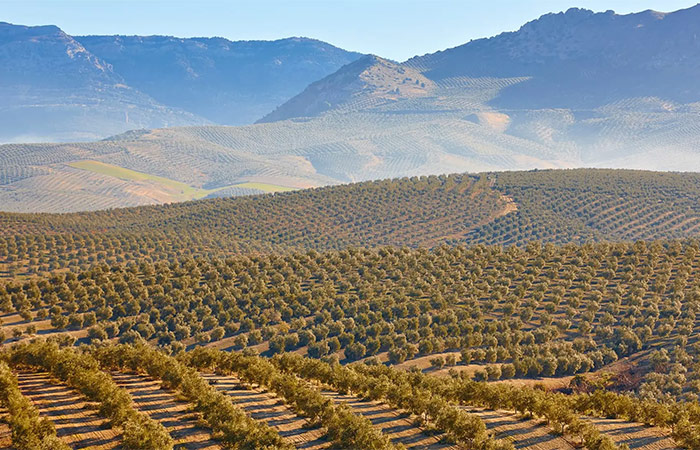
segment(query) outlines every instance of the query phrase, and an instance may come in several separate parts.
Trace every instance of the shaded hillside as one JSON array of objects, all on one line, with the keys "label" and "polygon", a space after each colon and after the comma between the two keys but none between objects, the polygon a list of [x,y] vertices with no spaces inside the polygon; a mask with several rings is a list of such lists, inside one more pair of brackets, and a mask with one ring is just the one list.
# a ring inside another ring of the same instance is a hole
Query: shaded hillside
[{"label": "shaded hillside", "polygon": [[325,76],[361,56],[313,39],[293,38],[271,41],[232,42],[222,38],[202,38],[182,39],[166,36],[93,36],[71,37],[55,26],[29,27],[0,22],[0,142],[64,142],[100,139],[129,130],[215,123],[234,125],[252,123],[305,88],[308,84]]},{"label": "shaded hillside", "polygon": [[44,271],[61,267],[79,268],[100,261],[117,262],[147,258],[158,259],[187,255],[220,255],[313,249],[320,250],[361,246],[372,247],[385,245],[434,247],[443,243],[478,243],[523,245],[532,240],[559,243],[603,241],[627,241],[694,237],[700,235],[700,175],[608,170],[572,170],[481,174],[477,176],[456,175],[379,181],[242,198],[201,200],[195,202],[62,215],[48,214],[0,214],[0,263],[5,272]]},{"label": "shaded hillside", "polygon": [[206,120],[191,113],[165,106],[146,94],[126,85],[123,78],[113,70],[111,65],[88,51],[82,45],[55,26],[29,27],[0,23],[0,125],[0,141],[25,141],[93,139],[135,128],[206,124]]},{"label": "shaded hillside", "polygon": [[536,109],[555,108],[593,108],[627,98],[640,97],[655,97],[679,103],[691,103],[700,100],[700,80],[690,75],[700,70],[700,6],[671,13],[651,11],[622,15],[609,11],[602,13],[573,8],[564,13],[548,14],[521,27],[518,31],[506,33],[487,39],[479,39],[455,48],[411,59],[405,65],[418,68],[429,78],[437,80],[456,77],[532,77],[529,81],[505,90],[493,103],[499,107]]},{"label": "shaded hillside", "polygon": [[304,38],[291,38],[272,41],[232,41],[222,38],[193,38],[185,39],[168,36],[82,36],[74,38],[88,50],[111,64],[115,71],[121,75],[129,85],[146,93],[164,104],[183,109],[222,125],[237,125],[251,123],[298,93],[311,83],[335,71],[342,66],[360,57],[358,53],[343,50],[321,41]]}]

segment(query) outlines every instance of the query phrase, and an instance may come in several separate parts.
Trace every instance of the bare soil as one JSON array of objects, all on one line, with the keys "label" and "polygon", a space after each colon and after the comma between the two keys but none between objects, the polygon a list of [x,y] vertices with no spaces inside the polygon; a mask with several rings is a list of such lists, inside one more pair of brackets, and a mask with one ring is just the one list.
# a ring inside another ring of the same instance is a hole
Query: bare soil
[{"label": "bare soil", "polygon": [[670,431],[655,427],[649,427],[643,424],[637,423],[626,422],[622,420],[612,419],[588,418],[604,434],[609,436],[618,444],[627,444],[631,450],[673,450],[680,449],[670,436]]},{"label": "bare soil", "polygon": [[58,437],[74,449],[104,450],[121,448],[121,437],[118,431],[111,428],[106,419],[97,414],[97,404],[86,401],[81,395],[64,384],[53,379],[48,373],[40,372],[34,373],[25,371],[17,372],[19,387],[23,395],[30,399],[39,411],[40,415],[49,418],[55,425]]},{"label": "bare soil", "polygon": [[155,380],[142,375],[112,372],[112,378],[119,387],[127,390],[132,397],[137,408],[162,424],[170,434],[175,442],[175,449],[209,449],[213,450],[223,448],[218,441],[212,438],[210,430],[203,427],[198,424],[199,415],[188,410],[188,403],[177,399],[173,392],[163,388],[160,380]]},{"label": "bare soil", "polygon": [[454,445],[440,442],[441,433],[433,433],[425,430],[415,424],[415,417],[407,412],[403,412],[381,402],[365,400],[351,395],[345,395],[329,390],[322,390],[322,394],[330,398],[337,404],[345,404],[355,413],[369,419],[375,427],[390,438],[394,444],[403,444],[409,449],[453,449],[460,448]]},{"label": "bare soil", "polygon": [[230,396],[248,414],[253,418],[266,423],[284,438],[300,449],[320,449],[327,448],[331,445],[324,437],[325,432],[319,425],[309,427],[305,418],[298,415],[275,394],[260,387],[247,386],[234,376],[229,376],[210,374],[203,374],[203,376],[219,390]]}]

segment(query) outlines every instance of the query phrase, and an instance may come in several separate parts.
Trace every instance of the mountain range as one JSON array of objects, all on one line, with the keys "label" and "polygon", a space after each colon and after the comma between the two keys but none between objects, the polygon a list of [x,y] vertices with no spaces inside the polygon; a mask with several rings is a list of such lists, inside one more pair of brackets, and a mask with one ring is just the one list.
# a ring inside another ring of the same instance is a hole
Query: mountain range
[{"label": "mountain range", "polygon": [[[700,63],[700,6],[669,13],[649,11],[625,15],[576,9],[540,17],[517,30],[436,53],[414,57],[402,63],[375,56],[347,52],[318,41],[295,39],[270,42],[234,43],[220,39],[183,39],[163,37],[69,37],[54,27],[26,28],[6,25],[2,42],[15,38],[16,44],[0,46],[0,61],[23,53],[22,65],[0,68],[1,77],[25,83],[25,92],[51,92],[46,101],[54,110],[36,100],[4,114],[17,120],[12,133],[26,125],[63,127],[59,120],[76,120],[85,134],[98,121],[118,133],[130,128],[151,128],[119,134],[103,141],[57,144],[17,144],[0,146],[0,209],[11,211],[70,211],[176,201],[212,196],[239,195],[392,177],[448,173],[542,168],[601,167],[687,171],[700,171],[700,82],[697,75]],[[61,53],[65,63],[52,78],[41,61]],[[108,124],[110,114],[128,102],[129,123]],[[44,121],[26,120],[19,111],[39,115]],[[33,68],[44,69],[34,77],[22,77]],[[85,81],[69,84],[76,70]],[[58,123],[49,117],[61,111]],[[84,91],[83,97],[61,105]]]},{"label": "mountain range", "polygon": [[313,39],[293,38],[276,41],[248,41],[234,42],[221,38],[183,39],[165,36],[70,36],[55,26],[28,27],[0,22],[0,142],[62,141],[99,139],[133,129],[212,124],[236,125],[253,122],[313,82],[361,56]]}]

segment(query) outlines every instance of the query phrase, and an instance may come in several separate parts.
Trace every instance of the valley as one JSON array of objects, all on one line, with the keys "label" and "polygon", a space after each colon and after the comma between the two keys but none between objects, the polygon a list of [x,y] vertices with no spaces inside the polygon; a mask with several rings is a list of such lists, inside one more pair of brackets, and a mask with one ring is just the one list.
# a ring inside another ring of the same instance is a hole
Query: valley
[{"label": "valley", "polygon": [[[466,43],[401,61],[348,50],[296,33],[311,30],[328,37],[356,34],[344,43],[388,40],[437,39],[456,18],[464,30],[480,9],[455,3],[435,28],[436,3],[417,2],[386,17],[381,2],[323,4],[244,2],[229,4],[204,0],[155,9],[150,2],[130,3],[126,24],[115,1],[82,7],[41,4],[67,27],[0,25],[0,449],[27,450],[326,449],[371,450],[700,450],[700,100],[700,5],[667,13],[650,10],[623,14],[574,8],[542,16],[493,37],[454,40]],[[257,40],[202,37],[197,30],[234,32]],[[479,14],[498,14],[499,30],[511,11],[493,4]],[[92,15],[97,10],[125,29],[117,33]],[[150,31],[188,36],[127,34],[146,23]],[[26,6],[7,3],[10,12]]]}]

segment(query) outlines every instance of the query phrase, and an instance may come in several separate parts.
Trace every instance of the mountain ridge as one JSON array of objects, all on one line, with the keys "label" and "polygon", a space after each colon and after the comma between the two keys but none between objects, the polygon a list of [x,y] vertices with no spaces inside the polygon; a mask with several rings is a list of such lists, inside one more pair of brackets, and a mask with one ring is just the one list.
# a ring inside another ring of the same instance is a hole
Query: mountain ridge
[{"label": "mountain ridge", "polygon": [[[56,26],[29,27],[2,23],[0,27],[0,60],[11,60],[13,64],[2,64],[0,68],[0,98],[2,102],[0,109],[0,140],[17,140],[17,136],[51,136],[66,139],[96,139],[105,133],[112,134],[134,127],[191,125],[209,122],[183,110],[162,105],[149,96],[126,85],[121,77],[113,71],[111,65],[91,53],[83,46]],[[102,133],[94,133],[99,128]]]},{"label": "mountain ridge", "polygon": [[[219,126],[191,126],[153,129],[126,133],[101,142],[0,146],[0,208],[9,211],[71,211],[168,202],[216,191],[217,195],[259,193],[250,186],[290,189],[405,176],[466,172],[585,167],[700,171],[700,81],[695,75],[700,69],[700,43],[697,38],[699,6],[664,15],[652,11],[627,15],[578,9],[544,16],[514,31],[401,63],[372,55],[361,57],[313,83],[253,125],[233,127]],[[609,56],[599,57],[602,48],[616,50]],[[657,73],[662,86],[650,90]],[[665,49],[677,42],[685,44],[668,53]],[[130,174],[126,180],[113,174]],[[184,186],[182,192],[173,190],[173,186]],[[613,39],[621,26],[620,39]],[[675,93],[686,93],[677,101]]]},{"label": "mountain ridge", "polygon": [[316,39],[295,37],[271,41],[232,41],[222,38],[176,38],[168,36],[70,36],[55,25],[29,26],[0,22],[0,82],[0,142],[82,141],[100,139],[134,129],[223,123],[235,124],[250,123],[261,117],[317,79],[326,75],[359,56]]},{"label": "mountain ridge", "polygon": [[358,53],[346,51],[317,39],[293,37],[269,41],[255,40],[233,41],[220,37],[181,38],[163,35],[141,36],[115,36],[77,36],[77,40],[112,64],[128,83],[148,93],[158,100],[193,112],[215,123],[226,125],[238,125],[251,123],[303,89],[311,83],[359,57]]}]

